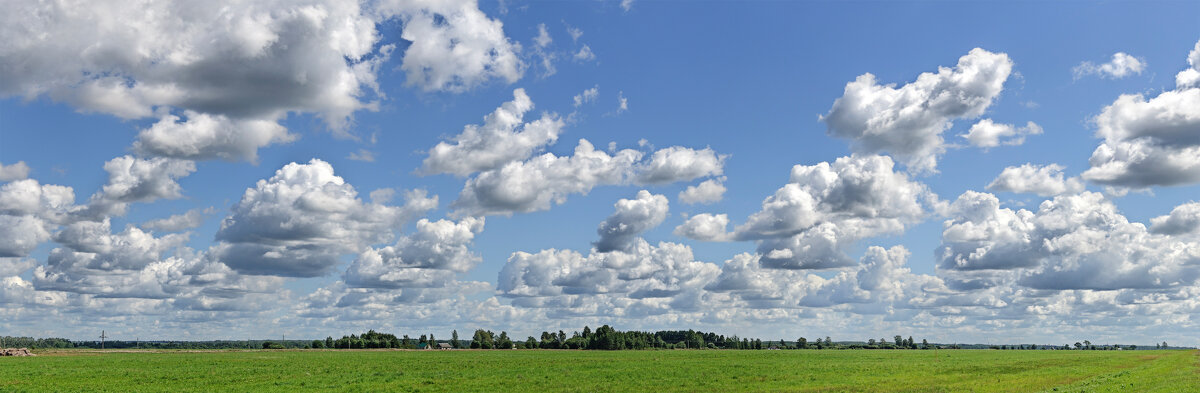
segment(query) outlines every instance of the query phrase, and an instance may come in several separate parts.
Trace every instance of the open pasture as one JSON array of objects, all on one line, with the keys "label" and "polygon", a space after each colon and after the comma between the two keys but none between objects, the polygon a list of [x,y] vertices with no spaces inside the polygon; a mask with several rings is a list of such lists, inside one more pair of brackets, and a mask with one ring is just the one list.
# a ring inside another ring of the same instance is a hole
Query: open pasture
[{"label": "open pasture", "polygon": [[933,392],[1130,392],[1135,391],[1200,392],[1200,351],[1006,351],[984,350],[903,351],[880,350],[698,351],[579,351],[557,350],[472,351],[320,350],[262,351],[141,351],[109,352],[68,350],[43,352],[32,358],[0,358],[0,391],[88,391],[92,392],[195,391],[415,391],[426,392],[449,391],[656,391]]}]

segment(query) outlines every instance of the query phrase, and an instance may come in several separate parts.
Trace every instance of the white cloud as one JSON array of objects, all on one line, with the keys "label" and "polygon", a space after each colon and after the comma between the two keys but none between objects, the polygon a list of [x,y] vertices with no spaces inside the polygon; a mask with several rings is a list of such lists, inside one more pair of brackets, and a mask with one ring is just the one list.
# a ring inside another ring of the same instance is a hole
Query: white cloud
[{"label": "white cloud", "polygon": [[577,42],[580,37],[584,34],[582,30],[578,28],[567,25],[566,29],[568,33],[572,38],[573,42]]},{"label": "white cloud", "polygon": [[1177,89],[1192,88],[1200,88],[1200,41],[1198,41],[1195,46],[1189,54],[1187,61],[1190,67],[1178,73],[1176,77],[1176,81]]},{"label": "white cloud", "polygon": [[710,148],[698,150],[677,146],[673,146],[655,151],[648,162],[640,164],[637,182],[644,184],[664,184],[710,176],[720,176],[723,172],[724,161],[727,156],[717,154]]},{"label": "white cloud", "polygon": [[29,166],[23,161],[18,161],[17,163],[8,165],[0,164],[0,181],[10,181],[26,179],[30,171]]},{"label": "white cloud", "polygon": [[165,218],[148,221],[140,225],[141,227],[159,231],[172,232],[176,232],[201,226],[208,215],[212,214],[214,210],[211,208],[206,209],[193,209],[181,214],[172,215]]},{"label": "white cloud", "polygon": [[827,124],[830,135],[851,140],[853,148],[858,152],[873,153],[885,152],[894,155],[914,172],[936,172],[937,157],[945,151],[942,133],[949,129],[954,119],[969,119],[981,116],[1000,94],[1012,70],[1013,63],[1006,54],[990,52],[977,48],[960,58],[956,68],[939,67],[938,73],[923,73],[913,82],[897,88],[893,85],[879,85],[871,73],[864,74],[846,85],[844,95],[836,100],[829,112],[820,118]]},{"label": "white cloud", "polygon": [[633,4],[634,0],[621,0],[620,3],[620,7],[626,12],[630,11]]},{"label": "white cloud", "polygon": [[407,75],[406,85],[418,87],[425,91],[436,91],[463,92],[494,78],[514,84],[522,75],[525,67],[518,57],[519,45],[513,43],[505,36],[502,23],[497,19],[490,19],[479,9],[475,0],[460,0],[441,2],[413,2],[396,0],[386,2],[379,7],[385,13],[396,13],[404,23],[401,38],[412,43],[405,51],[401,68]]},{"label": "white cloud", "polygon": [[538,24],[538,35],[534,37],[534,42],[536,46],[540,48],[544,48],[550,45],[553,41],[549,34],[545,24]]},{"label": "white cloud", "polygon": [[628,102],[627,98],[623,95],[623,91],[620,91],[618,95],[618,107],[616,113],[619,114],[624,112],[628,110]]},{"label": "white cloud", "polygon": [[614,205],[616,211],[601,223],[597,231],[600,237],[594,244],[597,252],[627,251],[636,245],[636,241],[641,233],[658,226],[665,220],[669,209],[668,201],[665,196],[652,194],[646,190],[640,190],[635,199],[620,199]]},{"label": "white cloud", "polygon": [[763,201],[762,208],[731,232],[724,232],[729,219],[723,215],[700,214],[693,217],[676,229],[675,234],[706,241],[755,240],[764,266],[789,269],[822,269],[843,267],[855,262],[844,254],[848,248],[860,240],[885,234],[900,233],[908,226],[919,222],[926,214],[926,206],[935,207],[939,203],[936,196],[925,185],[910,180],[907,175],[894,171],[893,160],[884,156],[853,156],[840,158],[831,164],[824,162],[809,166],[797,164],[792,170],[790,182]]},{"label": "white cloud", "polygon": [[597,98],[599,93],[598,90],[598,85],[594,86],[594,87],[587,89],[573,97],[574,105],[576,107],[578,107],[585,103],[589,103],[594,102]]},{"label": "white cloud", "polygon": [[1043,128],[1032,122],[1028,122],[1025,127],[1018,128],[1008,124],[995,123],[990,119],[982,119],[971,127],[966,134],[959,135],[967,140],[970,144],[976,147],[987,148],[996,147],[1002,145],[1008,145],[1013,146],[1023,144],[1027,135],[1039,135],[1043,133]]},{"label": "white cloud", "polygon": [[182,189],[176,180],[190,174],[196,170],[195,162],[160,157],[148,159],[135,158],[129,155],[115,158],[105,163],[104,168],[109,177],[102,189],[90,198],[88,214],[100,217],[111,215],[124,215],[130,202],[150,202],[160,199],[177,199],[182,197]]},{"label": "white cloud", "polygon": [[1097,65],[1089,61],[1084,61],[1072,69],[1075,79],[1079,79],[1085,76],[1092,75],[1096,75],[1102,78],[1120,79],[1133,74],[1141,74],[1146,66],[1145,60],[1122,52],[1118,52],[1114,54],[1109,62]]},{"label": "white cloud", "polygon": [[55,3],[24,3],[0,16],[4,37],[21,37],[0,43],[0,96],[48,97],[87,112],[101,112],[128,119],[159,118],[157,123],[141,132],[135,147],[140,153],[192,159],[255,160],[257,148],[295,140],[279,122],[290,113],[311,113],[324,120],[331,131],[346,136],[356,110],[375,110],[383,97],[376,80],[377,68],[388,59],[396,45],[383,43],[376,24],[397,18],[404,22],[400,37],[409,42],[400,67],[407,75],[407,83],[425,90],[465,91],[493,78],[515,83],[524,68],[515,54],[520,48],[505,37],[500,22],[484,15],[473,0],[446,2],[390,1],[364,6],[357,2],[307,0],[282,4],[271,1],[219,1],[188,4],[163,1],[142,2],[104,1],[75,5]]},{"label": "white cloud", "polygon": [[484,228],[484,218],[467,217],[457,222],[447,220],[431,221],[423,219],[417,222],[415,234],[401,237],[395,245],[377,249],[371,248],[360,254],[348,268],[344,275],[345,284],[352,287],[377,288],[441,288],[453,282],[454,274],[468,271],[481,261],[481,257],[469,249],[474,239]]},{"label": "white cloud", "polygon": [[427,174],[445,173],[464,176],[477,172],[491,170],[512,162],[525,159],[547,145],[554,143],[566,124],[554,114],[545,114],[539,119],[531,122],[523,123],[523,118],[535,105],[522,88],[513,91],[514,99],[505,103],[484,118],[484,125],[467,125],[460,134],[452,138],[451,143],[441,142],[428,151],[428,157],[424,160],[421,172]]},{"label": "white cloud", "polygon": [[1150,232],[1158,234],[1173,235],[1179,235],[1197,233],[1200,229],[1200,203],[1194,202],[1178,205],[1171,211],[1169,215],[1156,217],[1151,220]]},{"label": "white cloud", "polygon": [[225,243],[217,246],[216,255],[228,266],[242,273],[251,274],[305,277],[323,276],[336,264],[340,255],[364,250],[366,246],[390,240],[397,226],[437,206],[437,197],[426,198],[423,191],[410,192],[405,206],[391,206],[362,202],[353,186],[335,174],[331,165],[317,158],[306,164],[291,163],[276,171],[272,178],[258,181],[254,188],[249,188],[227,218],[223,220],[215,239]]},{"label": "white cloud", "polygon": [[1200,243],[1181,238],[1151,233],[1141,223],[1130,223],[1102,194],[1086,192],[1080,194],[1060,196],[1042,203],[1036,212],[1000,208],[998,200],[990,194],[967,192],[951,205],[951,219],[945,222],[942,244],[938,252],[941,272],[961,282],[975,282],[982,286],[1017,285],[1039,290],[1116,290],[1120,289],[1161,290],[1193,285],[1200,276],[1200,267],[1194,263],[1200,256]]},{"label": "white cloud", "polygon": [[35,216],[22,216],[0,215],[0,238],[5,239],[0,244],[0,259],[12,257],[22,257],[27,256],[40,244],[49,239],[51,235],[47,229],[48,224]]},{"label": "white cloud", "polygon": [[[1200,133],[1195,132],[1200,128],[1200,87],[1181,82],[1176,90],[1167,91],[1148,99],[1140,94],[1122,95],[1093,119],[1097,127],[1096,135],[1105,139],[1095,150],[1089,160],[1091,168],[1083,173],[1083,178],[1093,182],[1114,187],[1141,188],[1200,183]],[[1194,50],[1188,57],[1194,71],[1197,66],[1193,58],[1198,51]]]},{"label": "white cloud", "polygon": [[452,205],[458,215],[486,215],[523,213],[549,209],[551,205],[564,203],[570,194],[585,194],[596,186],[630,184],[661,184],[721,174],[723,160],[710,149],[696,150],[678,147],[667,148],[654,153],[650,162],[642,162],[644,153],[629,149],[617,151],[611,155],[595,149],[588,140],[580,140],[572,156],[558,156],[548,153],[524,161],[510,162],[501,167],[483,172],[468,180],[458,198]]},{"label": "white cloud", "polygon": [[596,56],[589,46],[585,44],[573,55],[575,61],[585,62],[593,60],[597,57]]},{"label": "white cloud", "polygon": [[676,227],[673,232],[676,235],[702,241],[727,241],[732,239],[732,234],[727,231],[730,220],[727,214],[716,214],[704,213],[692,216],[682,224]]},{"label": "white cloud", "polygon": [[721,201],[726,189],[720,180],[714,179],[709,179],[697,185],[689,186],[683,191],[679,192],[678,198],[682,203],[691,205],[694,204],[706,204],[715,203]]},{"label": "white cloud", "polygon": [[1032,193],[1045,197],[1066,194],[1074,194],[1083,191],[1085,187],[1083,182],[1077,177],[1065,178],[1062,165],[1052,164],[1041,166],[1027,163],[1017,167],[1006,167],[997,178],[992,181],[987,187],[988,190],[1021,193]]}]

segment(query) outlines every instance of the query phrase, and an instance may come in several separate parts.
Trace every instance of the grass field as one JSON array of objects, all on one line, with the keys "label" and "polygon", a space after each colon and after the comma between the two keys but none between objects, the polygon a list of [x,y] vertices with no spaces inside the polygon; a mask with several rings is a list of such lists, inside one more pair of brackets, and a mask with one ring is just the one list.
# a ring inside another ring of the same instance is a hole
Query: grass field
[{"label": "grass field", "polygon": [[0,358],[0,392],[45,391],[130,392],[153,391],[423,391],[655,391],[934,392],[1200,392],[1200,351],[1010,351],[976,350],[934,351],[845,350],[737,351],[443,351],[439,352],[298,350],[294,351],[111,352],[79,351],[43,352],[37,357]]}]

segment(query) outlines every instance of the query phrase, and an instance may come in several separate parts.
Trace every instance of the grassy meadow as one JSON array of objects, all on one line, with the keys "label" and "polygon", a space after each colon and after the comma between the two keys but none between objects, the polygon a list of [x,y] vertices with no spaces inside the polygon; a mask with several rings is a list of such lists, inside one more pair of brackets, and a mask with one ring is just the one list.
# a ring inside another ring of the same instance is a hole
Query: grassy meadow
[{"label": "grassy meadow", "polygon": [[0,391],[17,392],[272,391],[276,392],[313,391],[377,392],[382,391],[535,391],[657,391],[930,392],[1200,392],[1200,351],[1157,351],[837,350],[737,351],[733,350],[589,351],[548,350],[478,351],[320,350],[248,351],[140,351],[111,352],[65,350],[39,352],[39,356],[0,358]]}]

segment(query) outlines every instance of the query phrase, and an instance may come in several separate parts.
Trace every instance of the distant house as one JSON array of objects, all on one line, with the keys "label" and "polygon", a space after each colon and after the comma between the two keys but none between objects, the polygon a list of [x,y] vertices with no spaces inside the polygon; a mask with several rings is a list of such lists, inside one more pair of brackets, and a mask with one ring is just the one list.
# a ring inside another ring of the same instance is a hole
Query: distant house
[{"label": "distant house", "polygon": [[438,343],[437,345],[437,349],[442,350],[449,350],[453,348],[450,343]]}]

